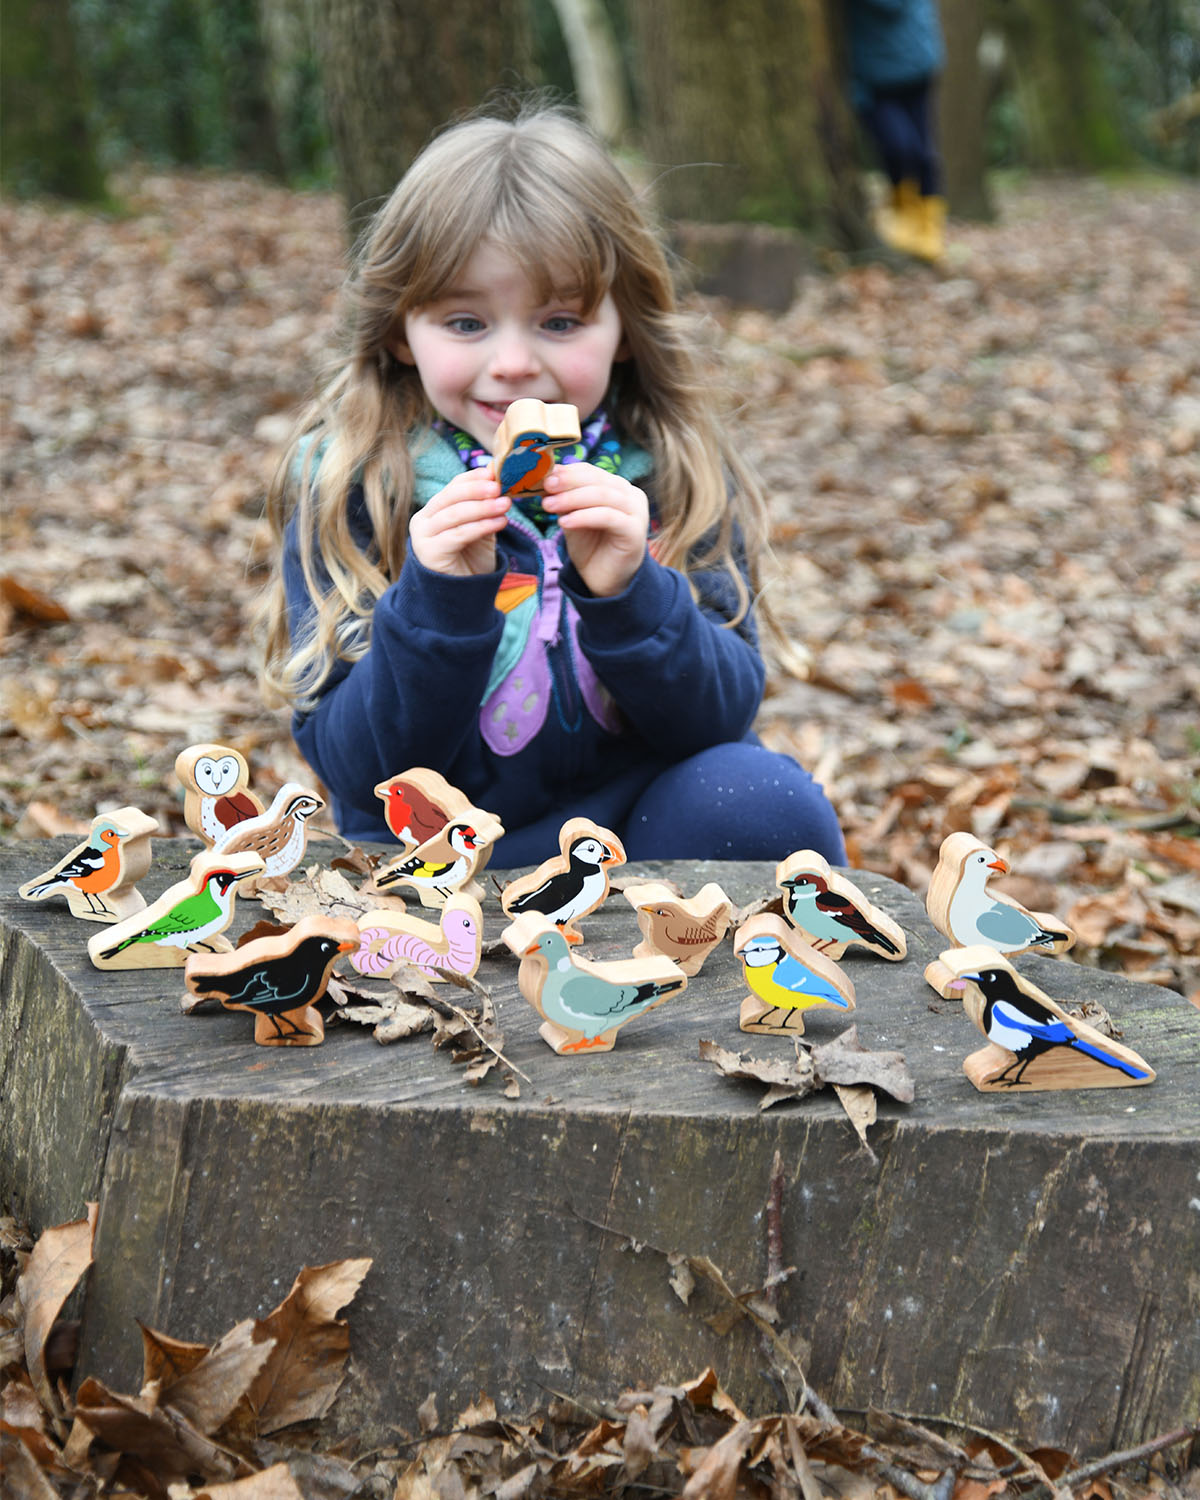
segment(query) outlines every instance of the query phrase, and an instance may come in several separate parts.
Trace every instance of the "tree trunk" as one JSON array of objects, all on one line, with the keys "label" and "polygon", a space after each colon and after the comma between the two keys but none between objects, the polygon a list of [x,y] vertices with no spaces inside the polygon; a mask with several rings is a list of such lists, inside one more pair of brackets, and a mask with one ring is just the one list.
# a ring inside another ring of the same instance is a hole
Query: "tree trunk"
[{"label": "tree trunk", "polygon": [[1022,159],[1028,165],[1043,169],[1094,170],[1125,163],[1129,156],[1114,124],[1117,108],[1100,70],[1097,50],[1083,0],[1009,0],[992,6],[992,17],[1003,31],[1009,50],[1023,140]]},{"label": "tree trunk", "polygon": [[325,100],[340,188],[354,227],[386,197],[438,125],[479,104],[496,89],[520,87],[528,82],[530,48],[526,7],[522,0],[389,0],[312,0],[316,51],[321,60]]},{"label": "tree trunk", "polygon": [[617,144],[628,135],[629,119],[625,85],[619,51],[610,20],[601,0],[552,0],[570,59],[576,88],[583,112],[594,130],[608,143]]},{"label": "tree trunk", "polygon": [[822,0],[741,0],[735,9],[724,0],[633,0],[632,19],[640,70],[640,93],[648,156],[659,173],[658,190],[662,210],[671,217],[709,221],[749,220],[800,228],[850,248],[869,242],[855,156],[855,135],[830,19]]},{"label": "tree trunk", "polygon": [[938,86],[938,138],[943,167],[944,189],[950,212],[960,218],[990,220],[994,215],[985,177],[985,131],[988,89],[978,54],[984,27],[984,0],[941,0],[941,16],[947,56],[945,68]]},{"label": "tree trunk", "polygon": [[3,100],[4,151],[0,163],[0,178],[7,190],[23,195],[50,194],[77,201],[102,201],[106,195],[104,177],[97,162],[91,128],[84,105],[83,79],[78,63],[67,0],[5,0],[3,47],[0,52],[0,94]]}]

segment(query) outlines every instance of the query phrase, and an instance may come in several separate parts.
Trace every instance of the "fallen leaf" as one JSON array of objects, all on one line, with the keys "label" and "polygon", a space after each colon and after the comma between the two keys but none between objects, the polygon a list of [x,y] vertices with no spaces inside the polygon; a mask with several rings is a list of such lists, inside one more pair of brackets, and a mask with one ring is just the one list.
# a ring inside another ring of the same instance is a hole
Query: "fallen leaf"
[{"label": "fallen leaf", "polygon": [[0,596],[22,619],[35,624],[42,624],[68,622],[71,618],[69,611],[50,595],[40,590],[24,585],[12,576],[0,574]]},{"label": "fallen leaf", "polygon": [[48,1229],[38,1238],[18,1279],[18,1292],[24,1317],[24,1345],[26,1364],[31,1380],[46,1410],[56,1417],[64,1415],[61,1403],[48,1378],[44,1357],[46,1341],[64,1303],[92,1261],[92,1249],[98,1205],[89,1202],[85,1218]]},{"label": "fallen leaf", "polygon": [[209,1436],[217,1434],[238,1404],[247,1394],[272,1353],[273,1343],[252,1319],[238,1324],[221,1338],[193,1367],[159,1388],[158,1402],[181,1414],[199,1432]]},{"label": "fallen leaf", "polygon": [[700,1060],[713,1063],[725,1077],[768,1084],[768,1091],[759,1102],[759,1109],[764,1110],[787,1099],[804,1097],[819,1087],[810,1056],[797,1045],[794,1060],[782,1059],[765,1060],[729,1051],[714,1042],[701,1039],[699,1046]]},{"label": "fallen leaf", "polygon": [[835,1091],[864,1149],[874,1162],[876,1159],[867,1139],[867,1129],[877,1120],[876,1097],[873,1089],[865,1084],[852,1085],[834,1084]]},{"label": "fallen leaf", "polygon": [[[196,1492],[193,1500],[305,1500],[304,1494],[294,1478],[287,1463],[281,1462],[259,1472],[230,1482],[211,1484]],[[179,1500],[174,1495],[171,1500]]]},{"label": "fallen leaf", "polygon": [[915,1096],[914,1083],[903,1054],[898,1052],[867,1050],[858,1040],[857,1026],[852,1025],[830,1043],[816,1046],[812,1050],[811,1061],[818,1084],[868,1084],[873,1088],[882,1089],[900,1102],[911,1103]]}]

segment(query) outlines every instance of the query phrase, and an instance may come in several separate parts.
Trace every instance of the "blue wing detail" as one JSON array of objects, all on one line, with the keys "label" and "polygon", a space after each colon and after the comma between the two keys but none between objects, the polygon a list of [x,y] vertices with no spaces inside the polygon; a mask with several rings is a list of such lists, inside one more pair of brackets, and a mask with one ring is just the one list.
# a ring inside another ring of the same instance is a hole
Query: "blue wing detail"
[{"label": "blue wing detail", "polygon": [[526,475],[536,468],[540,460],[540,456],[537,450],[531,447],[522,447],[514,450],[504,458],[500,466],[498,478],[502,491],[506,492]]},{"label": "blue wing detail", "polygon": [[776,967],[772,976],[775,983],[792,993],[817,995],[842,1008],[847,1008],[847,1001],[835,988],[811,973],[801,962],[790,956],[785,956]]}]

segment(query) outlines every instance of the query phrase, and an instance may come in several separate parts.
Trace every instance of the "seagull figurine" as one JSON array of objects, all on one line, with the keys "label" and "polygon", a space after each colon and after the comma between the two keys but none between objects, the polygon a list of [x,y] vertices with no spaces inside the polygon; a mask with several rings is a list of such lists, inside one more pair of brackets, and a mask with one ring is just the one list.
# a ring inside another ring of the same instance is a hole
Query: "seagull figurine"
[{"label": "seagull figurine", "polygon": [[125,807],[94,817],[87,839],[47,870],[19,888],[19,895],[25,900],[40,901],[58,893],[64,895],[73,916],[92,921],[114,923],[145,908],[145,899],[134,887],[147,872],[151,861],[150,836],[159,829],[157,821],[134,807]]},{"label": "seagull figurine", "polygon": [[602,904],[610,890],[610,869],[625,863],[624,847],[614,833],[586,818],[579,817],[567,820],[560,829],[560,854],[545,861],[534,871],[509,883],[501,894],[501,906],[507,916],[516,917],[526,913],[538,913],[559,927],[568,943],[580,943],[584,939],[575,924]]},{"label": "seagull figurine", "polygon": [[889,960],[903,960],[907,951],[905,935],[899,925],[872,903],[852,881],[834,871],[820,854],[809,849],[795,852],[777,866],[776,881],[784,893],[783,911],[787,920],[818,950],[840,960],[849,946],[860,945]]},{"label": "seagull figurine", "polygon": [[992,892],[987,888],[994,875],[1008,873],[1009,865],[992,849],[967,832],[955,832],[942,842],[926,901],[926,909],[934,927],[958,947],[983,944],[1009,956],[1031,949],[1049,953],[1062,953],[1074,945],[1075,935],[1065,923],[1046,913],[1030,911],[1010,896]]},{"label": "seagull figurine", "polygon": [[226,856],[206,849],[193,858],[188,876],[172,885],[151,905],[118,923],[95,934],[88,941],[88,953],[96,968],[122,969],[184,966],[189,951],[207,946],[211,952],[228,946],[220,935],[231,922],[237,885],[248,877],[262,874],[263,859],[250,851]]},{"label": "seagull figurine", "polygon": [[442,969],[470,977],[476,973],[481,959],[482,913],[479,901],[464,891],[454,891],[449,895],[438,926],[413,917],[381,909],[367,912],[359,921],[359,941],[350,959],[351,966],[361,975],[373,977],[389,977],[406,964],[416,967],[427,977],[436,981],[444,977],[438,970]]},{"label": "seagull figurine", "polygon": [[324,1040],[324,1020],[314,1004],[325,993],[334,962],[357,948],[358,926],[354,921],[321,913],[306,917],[283,933],[253,939],[228,954],[193,954],[185,966],[185,983],[195,1001],[183,1003],[189,1013],[203,999],[215,999],[228,1009],[246,1010],[255,1016],[254,1041],[260,1045],[313,1046]]},{"label": "seagull figurine", "polygon": [[991,1044],[965,1059],[963,1069],[979,1091],[1048,1090],[1141,1085],[1153,1081],[1155,1073],[1135,1052],[1101,1033],[1083,1021],[1069,1015],[993,948],[976,945],[947,951],[926,968],[926,978],[942,996],[960,995],[967,1013]]},{"label": "seagull figurine", "polygon": [[261,800],[248,790],[249,768],[244,756],[233,748],[212,743],[193,745],[180,753],[175,760],[175,771],[185,789],[184,818],[187,826],[210,846],[216,843],[238,824],[261,815],[265,811]]},{"label": "seagull figurine", "polygon": [[503,942],[522,957],[517,979],[523,996],[544,1017],[539,1032],[557,1054],[611,1051],[621,1026],[686,989],[688,977],[668,959],[662,957],[596,962],[574,956],[561,930],[532,911],[517,918],[502,934]]},{"label": "seagull figurine", "polygon": [[831,1005],[847,1013],[855,1008],[855,987],[834,960],[805,941],[785,920],[771,913],[760,913],[741,924],[734,937],[734,952],[742,960],[744,980],[752,993],[743,1000],[739,1020],[740,1029],[749,1032],[804,1034],[806,1012],[816,1007]]},{"label": "seagull figurine", "polygon": [[624,887],[623,896],[636,911],[643,940],[633,951],[634,958],[661,954],[670,958],[690,977],[694,977],[725,936],[732,921],[733,903],[718,884],[709,882],[688,900],[662,882],[648,882]]}]

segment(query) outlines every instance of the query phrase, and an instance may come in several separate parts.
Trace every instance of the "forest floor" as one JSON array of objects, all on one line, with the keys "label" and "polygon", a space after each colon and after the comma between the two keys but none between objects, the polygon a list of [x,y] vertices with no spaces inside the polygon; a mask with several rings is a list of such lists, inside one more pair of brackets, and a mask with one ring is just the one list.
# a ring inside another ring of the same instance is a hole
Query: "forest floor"
[{"label": "forest floor", "polygon": [[[1014,871],[1001,886],[1032,906],[1068,917],[1080,937],[1075,957],[1200,995],[1200,184],[1158,179],[1119,184],[1063,179],[1008,185],[994,225],[951,225],[947,259],[936,269],[831,263],[780,317],[697,301],[710,342],[743,406],[739,431],[768,485],[778,566],[776,608],[803,661],[799,674],[774,671],[760,729],[818,773],[840,808],[854,864],[887,873],[923,894],[943,836],[964,827],[994,845]],[[250,605],[264,574],[263,493],[291,418],[329,349],[345,247],[338,201],[244,178],[142,174],[123,183],[123,218],[5,202],[0,209],[6,252],[0,269],[4,506],[0,596],[0,835],[82,832],[97,809],[136,802],[174,834],[185,831],[173,758],[185,745],[215,738],[247,753],[260,794],[305,773],[282,717],[259,704]]]}]

